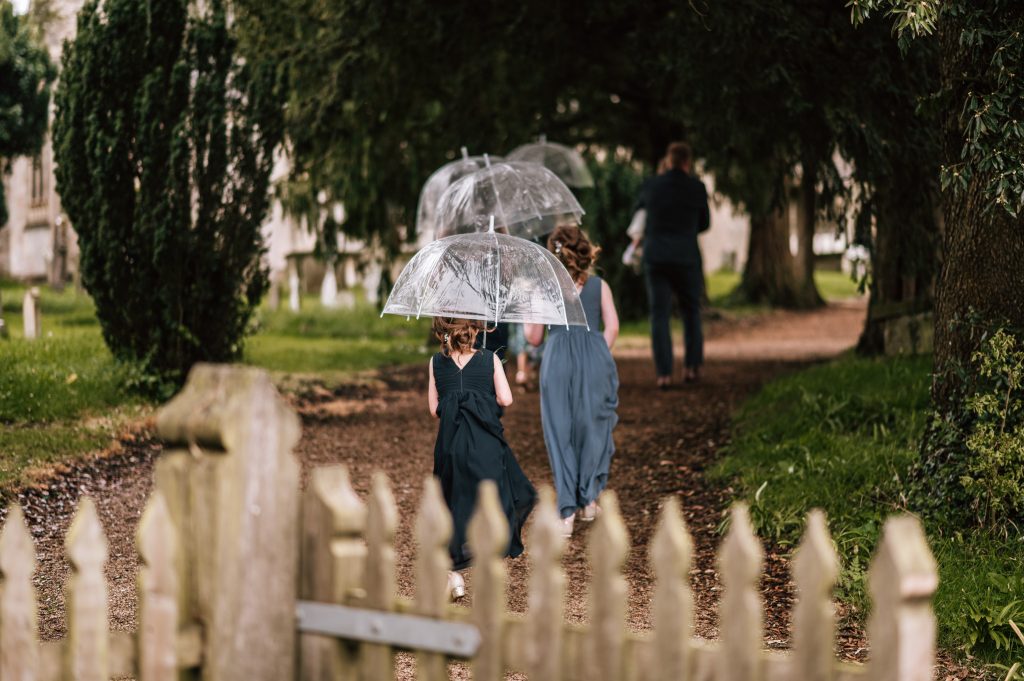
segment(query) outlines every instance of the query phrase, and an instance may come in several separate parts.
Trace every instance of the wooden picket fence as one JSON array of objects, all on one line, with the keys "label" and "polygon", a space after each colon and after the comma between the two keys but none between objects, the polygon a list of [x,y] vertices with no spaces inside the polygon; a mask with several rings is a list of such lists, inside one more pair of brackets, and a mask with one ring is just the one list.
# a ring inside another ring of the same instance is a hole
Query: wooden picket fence
[{"label": "wooden picket fence", "polygon": [[344,466],[317,468],[302,493],[293,448],[299,438],[299,421],[276,393],[264,371],[202,365],[194,370],[184,391],[159,412],[157,429],[169,446],[156,465],[155,488],[139,525],[138,632],[108,632],[104,535],[93,503],[83,499],[65,543],[72,571],[67,588],[68,637],[61,642],[37,643],[33,544],[19,508],[11,509],[0,538],[0,681],[102,681],[117,676],[152,681],[192,678],[219,681],[344,680],[383,681],[394,678],[394,652],[402,649],[416,652],[416,679],[447,680],[450,659],[467,659],[475,680],[495,681],[516,670],[537,681],[785,681],[924,681],[932,678],[936,623],[930,606],[938,575],[919,523],[908,515],[889,519],[869,574],[873,608],[868,627],[871,650],[866,666],[835,660],[835,617],[831,594],[840,567],[821,512],[812,512],[792,565],[799,598],[793,612],[793,650],[763,651],[763,606],[758,588],[764,555],[742,504],[735,507],[718,557],[724,590],[719,609],[721,641],[709,642],[693,637],[694,604],[689,579],[693,549],[676,498],[666,499],[648,554],[657,580],[652,600],[653,630],[633,633],[625,625],[628,585],[621,571],[630,546],[614,493],[606,493],[588,545],[592,573],[586,626],[564,621],[565,575],[560,563],[565,545],[552,491],[543,490],[527,542],[530,565],[528,610],[522,615],[506,612],[503,550],[509,536],[494,485],[483,484],[468,536],[474,557],[470,609],[449,604],[446,589],[451,522],[437,482],[427,478],[416,523],[415,599],[397,597],[394,540],[399,515],[385,475],[377,474],[365,502],[353,489]]}]

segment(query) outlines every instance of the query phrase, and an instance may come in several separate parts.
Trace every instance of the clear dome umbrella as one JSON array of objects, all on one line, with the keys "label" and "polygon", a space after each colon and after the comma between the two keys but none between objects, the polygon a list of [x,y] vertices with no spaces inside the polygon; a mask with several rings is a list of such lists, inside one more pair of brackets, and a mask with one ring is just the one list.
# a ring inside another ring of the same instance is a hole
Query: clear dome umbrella
[{"label": "clear dome umbrella", "polygon": [[492,231],[460,234],[439,239],[422,248],[402,270],[381,313],[415,317],[449,317],[481,320],[489,324],[504,322],[588,326],[576,285],[562,263],[546,249],[530,241]]},{"label": "clear dome umbrella", "polygon": [[582,188],[594,188],[594,181],[591,173],[582,155],[574,149],[564,145],[552,142],[548,142],[542,137],[539,142],[526,144],[518,147],[507,155],[507,161],[540,163],[553,172],[566,184],[571,187]]},{"label": "clear dome umbrella", "polygon": [[442,166],[431,175],[424,184],[420,194],[417,212],[416,225],[416,233],[424,236],[426,240],[433,240],[437,232],[436,209],[440,197],[450,185],[461,178],[489,165],[502,162],[503,158],[486,154],[479,156],[470,156],[465,146],[461,148],[462,157]]},{"label": "clear dome umbrella", "polygon": [[437,236],[486,231],[492,217],[502,232],[528,239],[539,237],[552,232],[557,224],[564,221],[579,224],[584,211],[570,189],[551,171],[537,163],[505,162],[490,165],[456,181],[441,195],[436,208]]}]

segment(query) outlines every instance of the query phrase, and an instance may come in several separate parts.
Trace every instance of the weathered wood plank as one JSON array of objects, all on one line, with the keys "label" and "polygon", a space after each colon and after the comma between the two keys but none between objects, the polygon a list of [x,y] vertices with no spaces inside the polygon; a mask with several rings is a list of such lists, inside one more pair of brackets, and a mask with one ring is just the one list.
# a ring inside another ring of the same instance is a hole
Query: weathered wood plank
[{"label": "weathered wood plank", "polygon": [[[445,504],[439,480],[432,476],[425,478],[420,508],[416,523],[417,554],[415,564],[416,586],[415,606],[417,614],[440,618],[444,616],[449,600],[447,585],[447,575],[452,565],[449,553],[449,543],[453,528],[450,514]],[[417,658],[417,679],[424,681],[448,681],[446,657],[442,654],[432,653],[418,653]]]},{"label": "weathered wood plank", "polygon": [[820,510],[814,510],[809,513],[805,531],[792,563],[794,580],[798,591],[798,598],[793,613],[793,628],[794,668],[796,677],[804,681],[829,681],[833,678],[836,666],[835,653],[835,615],[832,600],[832,591],[839,572],[839,561],[827,529],[824,513]]},{"label": "weathered wood plank", "polygon": [[502,654],[506,577],[503,557],[509,542],[509,529],[503,512],[495,483],[489,480],[482,481],[478,491],[477,506],[468,528],[469,542],[473,557],[473,621],[480,630],[482,640],[480,649],[472,665],[474,681],[501,681],[504,677]]},{"label": "weathered wood plank", "polygon": [[66,537],[65,546],[72,571],[68,586],[67,606],[68,628],[68,644],[65,649],[64,674],[69,681],[108,681],[110,673],[107,603],[108,599],[107,585],[103,569],[107,556],[107,542],[94,503],[87,497],[83,497]]},{"label": "weathered wood plank", "polygon": [[600,681],[617,681],[624,676],[626,660],[624,646],[626,632],[625,623],[628,589],[622,570],[629,547],[628,533],[620,514],[616,494],[608,489],[601,496],[600,505],[602,511],[595,523],[588,543],[588,553],[592,574],[592,582],[589,594],[590,635],[587,657],[590,678]]},{"label": "weathered wood plank", "polygon": [[[397,523],[397,509],[387,476],[379,471],[373,475],[366,529],[367,555],[365,582],[366,586],[366,597],[364,607],[385,611],[393,610],[396,598],[395,554],[393,542]],[[394,661],[392,648],[383,645],[367,644],[362,647],[360,666],[363,679],[391,679],[394,674]]]},{"label": "weathered wood plank", "polygon": [[562,635],[564,624],[565,575],[560,563],[565,549],[562,524],[557,508],[554,490],[547,485],[540,489],[540,496],[529,538],[530,573],[527,622],[528,640],[526,655],[528,677],[534,681],[560,681],[563,656]]},{"label": "weathered wood plank", "polygon": [[177,646],[178,624],[178,585],[176,564],[177,542],[176,531],[161,493],[155,491],[148,501],[137,531],[137,543],[141,564],[137,580],[139,627],[137,638],[137,660],[139,681],[174,681],[178,674]]},{"label": "weathered wood plank", "polygon": [[689,575],[693,552],[693,543],[684,523],[677,498],[671,497],[665,501],[650,550],[650,562],[657,579],[652,605],[654,632],[653,671],[656,678],[662,681],[686,681],[690,676],[690,642],[693,630],[694,607]]},{"label": "weathered wood plank", "polygon": [[869,570],[869,585],[872,601],[872,610],[868,625],[870,649],[869,667],[870,677],[875,681],[927,681],[931,679],[935,653],[936,623],[931,601],[938,584],[937,566],[929,548],[920,522],[912,516],[896,516],[888,519],[884,526],[881,543]]},{"label": "weathered wood plank", "polygon": [[717,681],[762,681],[761,654],[763,634],[763,607],[758,588],[763,562],[763,550],[751,527],[747,507],[740,503],[732,507],[730,528],[721,548],[719,556],[724,592],[719,608],[721,643],[718,665]]},{"label": "weathered wood plank", "polygon": [[20,506],[13,504],[10,509],[0,537],[0,633],[0,678],[4,681],[35,681],[40,678],[39,647],[37,641],[37,601],[32,579],[36,564],[34,544]]}]

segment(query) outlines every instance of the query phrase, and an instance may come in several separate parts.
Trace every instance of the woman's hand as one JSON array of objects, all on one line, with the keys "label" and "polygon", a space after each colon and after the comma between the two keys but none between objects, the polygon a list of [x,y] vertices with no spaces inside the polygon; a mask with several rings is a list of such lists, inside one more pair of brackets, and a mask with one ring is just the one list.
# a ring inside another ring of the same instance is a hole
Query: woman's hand
[{"label": "woman's hand", "polygon": [[524,334],[527,341],[534,346],[538,346],[543,342],[544,334],[544,324],[524,324]]}]

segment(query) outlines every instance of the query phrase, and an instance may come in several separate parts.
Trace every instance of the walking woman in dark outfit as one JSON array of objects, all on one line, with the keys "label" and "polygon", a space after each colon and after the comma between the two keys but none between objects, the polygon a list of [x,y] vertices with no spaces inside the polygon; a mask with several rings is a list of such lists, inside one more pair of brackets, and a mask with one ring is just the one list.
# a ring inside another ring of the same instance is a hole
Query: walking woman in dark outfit
[{"label": "walking woman in dark outfit", "polygon": [[643,260],[650,310],[652,349],[656,367],[658,388],[671,386],[673,370],[673,349],[670,329],[673,294],[681,306],[684,330],[686,381],[697,381],[704,358],[700,310],[704,284],[702,260],[697,237],[711,226],[706,187],[692,173],[691,151],[686,144],[677,142],[669,145],[665,160],[669,170],[646,181],[641,191],[637,206],[646,210]]}]

